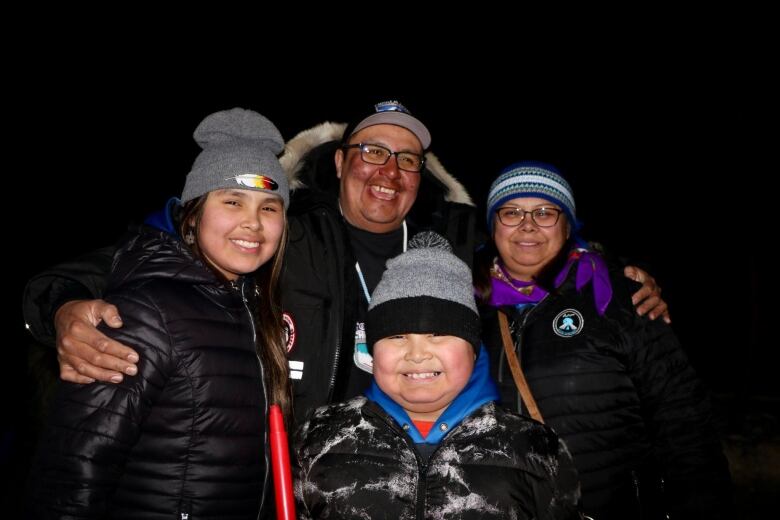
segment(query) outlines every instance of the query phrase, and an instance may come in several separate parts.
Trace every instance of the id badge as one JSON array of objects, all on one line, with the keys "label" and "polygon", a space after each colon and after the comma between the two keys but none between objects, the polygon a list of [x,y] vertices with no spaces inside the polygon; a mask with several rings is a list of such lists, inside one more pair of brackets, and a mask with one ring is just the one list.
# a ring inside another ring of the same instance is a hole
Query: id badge
[{"label": "id badge", "polygon": [[372,373],[373,365],[373,361],[372,357],[368,351],[366,341],[365,324],[361,322],[356,322],[355,339],[355,343],[353,359],[356,366],[362,370],[370,374]]}]

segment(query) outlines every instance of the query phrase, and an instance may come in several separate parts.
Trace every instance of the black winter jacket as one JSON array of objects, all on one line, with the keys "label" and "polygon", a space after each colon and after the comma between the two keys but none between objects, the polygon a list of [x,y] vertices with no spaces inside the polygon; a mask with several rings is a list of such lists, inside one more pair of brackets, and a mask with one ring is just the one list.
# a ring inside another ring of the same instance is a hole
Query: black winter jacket
[{"label": "black winter jacket", "polygon": [[[597,314],[590,284],[580,294],[575,290],[574,270],[561,287],[521,317],[511,306],[507,308],[516,351],[545,422],[559,434],[571,451],[582,483],[582,511],[598,520],[660,518],[664,507],[675,518],[722,518],[730,512],[728,471],[713,423],[710,405],[703,389],[670,327],[661,321],[637,316],[630,298],[636,286],[616,270],[610,277],[614,293],[604,317]],[[491,355],[491,366],[505,405],[523,411],[504,353],[495,308],[482,308],[483,336]],[[554,326],[562,324],[564,310],[580,312],[580,332],[567,338],[555,334]]]},{"label": "black winter jacket", "polygon": [[253,314],[249,311],[257,304],[253,281],[242,278],[230,285],[220,283],[210,269],[193,259],[188,249],[172,236],[160,231],[146,229],[120,250],[105,298],[118,307],[125,324],[120,330],[103,327],[102,331],[140,352],[139,373],[116,384],[77,385],[61,382],[52,410],[49,426],[41,441],[31,488],[33,509],[40,517],[182,519],[258,519],[268,480],[266,456],[266,399],[262,368],[255,347]]},{"label": "black winter jacket", "polygon": [[301,427],[296,444],[302,462],[295,482],[299,518],[379,519],[388,518],[401,520],[422,519],[576,519],[577,480],[570,456],[558,437],[543,425],[500,408],[491,402],[479,408],[449,432],[425,463],[409,436],[380,406],[364,397],[357,397],[345,403],[335,404],[317,410],[310,422]]}]

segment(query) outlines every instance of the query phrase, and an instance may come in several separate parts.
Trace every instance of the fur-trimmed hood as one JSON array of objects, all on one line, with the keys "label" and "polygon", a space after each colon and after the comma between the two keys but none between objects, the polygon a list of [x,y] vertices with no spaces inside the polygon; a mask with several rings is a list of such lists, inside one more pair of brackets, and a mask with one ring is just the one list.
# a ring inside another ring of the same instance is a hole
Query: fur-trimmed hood
[{"label": "fur-trimmed hood", "polygon": [[[326,154],[323,160],[333,163],[332,156],[341,140],[347,125],[343,123],[326,122],[301,132],[287,142],[280,161],[288,176],[291,190],[307,187],[311,188],[313,183],[321,187],[330,184],[333,180],[316,179],[316,167],[313,174],[306,174],[302,171],[312,162],[312,158],[307,156],[317,148],[322,148],[322,153]],[[436,156],[431,152],[426,152],[425,171],[443,187],[443,196],[446,201],[474,206],[473,201],[463,185],[447,171]]]}]

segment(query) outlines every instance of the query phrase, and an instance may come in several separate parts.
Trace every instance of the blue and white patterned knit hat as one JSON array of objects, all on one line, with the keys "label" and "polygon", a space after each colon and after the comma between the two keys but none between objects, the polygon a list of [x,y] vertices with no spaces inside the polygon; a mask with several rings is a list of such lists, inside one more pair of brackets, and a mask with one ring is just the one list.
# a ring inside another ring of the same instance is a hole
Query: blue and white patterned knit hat
[{"label": "blue and white patterned knit hat", "polygon": [[508,201],[519,197],[538,197],[554,203],[563,209],[573,232],[577,231],[581,225],[576,218],[576,208],[572,190],[569,184],[555,167],[546,163],[535,161],[523,161],[505,168],[491,186],[488,197],[487,206],[487,223],[489,232],[492,236],[495,210]]}]

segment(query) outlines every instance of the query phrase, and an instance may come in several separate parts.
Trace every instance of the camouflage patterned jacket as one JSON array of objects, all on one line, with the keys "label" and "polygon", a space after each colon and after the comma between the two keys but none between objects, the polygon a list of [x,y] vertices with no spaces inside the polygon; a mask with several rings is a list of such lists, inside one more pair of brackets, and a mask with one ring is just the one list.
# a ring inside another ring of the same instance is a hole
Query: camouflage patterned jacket
[{"label": "camouflage patterned jacket", "polygon": [[295,486],[299,518],[424,519],[482,519],[499,518],[532,519],[565,519],[580,518],[575,508],[579,497],[577,474],[566,447],[550,429],[534,421],[507,411],[490,402],[478,408],[448,433],[426,461],[402,427],[376,403],[362,396],[349,401],[320,408],[298,432],[296,447],[300,457]]}]

